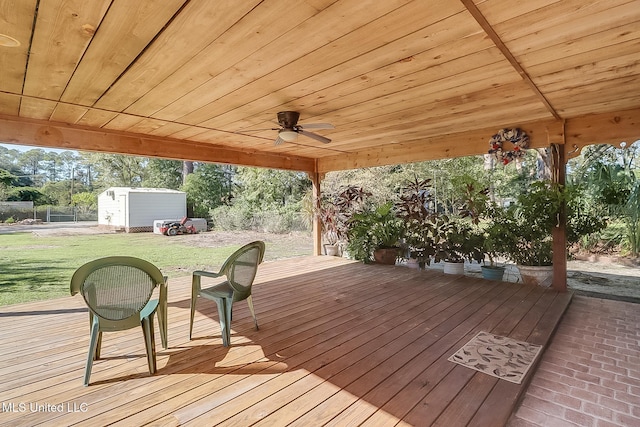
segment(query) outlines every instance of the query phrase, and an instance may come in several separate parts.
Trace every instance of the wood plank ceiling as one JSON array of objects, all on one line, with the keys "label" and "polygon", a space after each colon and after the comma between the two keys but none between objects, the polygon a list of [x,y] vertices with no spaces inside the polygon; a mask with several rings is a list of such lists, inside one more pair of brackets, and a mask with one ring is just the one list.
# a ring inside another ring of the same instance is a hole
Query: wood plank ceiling
[{"label": "wood plank ceiling", "polygon": [[[547,146],[551,141],[567,145],[640,139],[640,0],[382,0],[260,0],[45,0],[0,0],[0,141],[47,146],[243,164],[322,172],[338,169],[484,153],[490,136],[500,128],[519,126],[531,133],[533,146]],[[300,111],[300,123],[329,122],[336,128],[315,132],[332,139],[329,145],[301,136],[295,141],[274,146],[276,130],[254,131],[273,128],[278,110]]]}]

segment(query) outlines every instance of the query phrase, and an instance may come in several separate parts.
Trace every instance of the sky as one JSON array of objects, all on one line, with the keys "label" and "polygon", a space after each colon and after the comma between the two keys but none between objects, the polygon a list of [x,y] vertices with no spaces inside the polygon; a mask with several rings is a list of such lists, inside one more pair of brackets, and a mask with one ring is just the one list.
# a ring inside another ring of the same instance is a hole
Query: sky
[{"label": "sky", "polygon": [[12,144],[8,144],[0,143],[0,146],[4,147],[8,149],[12,149],[17,150],[23,152],[31,150],[40,148],[47,152],[53,152],[60,153],[64,151],[72,151],[74,150],[69,150],[57,149],[41,147],[33,146],[28,146]]}]

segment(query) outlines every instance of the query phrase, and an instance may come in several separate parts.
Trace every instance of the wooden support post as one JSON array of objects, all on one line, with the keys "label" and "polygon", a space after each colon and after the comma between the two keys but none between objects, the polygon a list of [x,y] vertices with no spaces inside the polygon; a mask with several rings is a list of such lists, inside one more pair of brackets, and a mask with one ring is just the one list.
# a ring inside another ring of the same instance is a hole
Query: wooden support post
[{"label": "wooden support post", "polygon": [[[563,202],[558,217],[556,226],[553,230],[553,276],[552,287],[556,290],[562,292],[567,292],[567,244],[566,227],[567,221],[566,206],[566,202]],[[559,185],[564,186],[566,181],[566,160],[564,146],[559,144],[551,144],[552,168],[552,179],[554,183]]]},{"label": "wooden support post", "polygon": [[325,175],[317,172],[308,172],[308,175],[312,182],[313,213],[312,226],[313,250],[313,255],[322,255],[322,227],[319,212],[321,197],[321,187],[320,189],[321,182]]}]

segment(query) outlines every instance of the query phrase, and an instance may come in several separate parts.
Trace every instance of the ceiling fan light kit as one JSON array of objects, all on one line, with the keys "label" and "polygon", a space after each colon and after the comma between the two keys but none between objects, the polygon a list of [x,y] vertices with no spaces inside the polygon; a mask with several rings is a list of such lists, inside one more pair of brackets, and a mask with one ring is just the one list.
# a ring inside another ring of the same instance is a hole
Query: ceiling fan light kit
[{"label": "ceiling fan light kit", "polygon": [[291,142],[296,141],[298,137],[298,133],[296,131],[292,130],[288,130],[284,129],[286,130],[280,130],[279,133],[279,137],[283,140],[287,142]]},{"label": "ceiling fan light kit", "polygon": [[278,130],[278,136],[275,141],[275,145],[279,145],[285,142],[292,142],[297,140],[300,134],[309,138],[325,143],[329,143],[331,140],[323,136],[305,130],[305,128],[316,129],[334,129],[333,125],[327,123],[297,124],[301,113],[294,111],[282,111],[277,113],[278,124],[280,125],[280,129],[272,129],[274,130]]}]

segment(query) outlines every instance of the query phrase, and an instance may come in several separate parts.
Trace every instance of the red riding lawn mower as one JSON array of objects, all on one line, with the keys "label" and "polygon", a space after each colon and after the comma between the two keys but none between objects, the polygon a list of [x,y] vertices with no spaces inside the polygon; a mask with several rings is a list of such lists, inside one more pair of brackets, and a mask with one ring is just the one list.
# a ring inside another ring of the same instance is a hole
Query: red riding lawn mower
[{"label": "red riding lawn mower", "polygon": [[165,235],[170,236],[174,236],[180,234],[197,234],[196,226],[190,225],[185,225],[188,220],[189,222],[189,217],[185,217],[179,221],[169,222],[165,223],[160,227],[160,231]]}]

